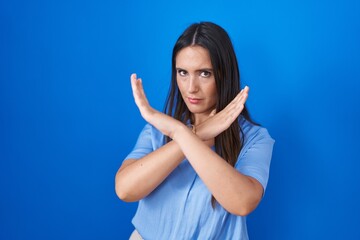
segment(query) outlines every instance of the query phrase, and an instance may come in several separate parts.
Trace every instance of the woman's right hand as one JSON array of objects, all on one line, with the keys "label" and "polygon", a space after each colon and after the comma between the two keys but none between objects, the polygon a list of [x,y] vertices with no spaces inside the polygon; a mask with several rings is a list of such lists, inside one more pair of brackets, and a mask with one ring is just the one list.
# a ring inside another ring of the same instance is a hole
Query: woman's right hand
[{"label": "woman's right hand", "polygon": [[134,99],[137,106],[142,116],[145,120],[156,128],[165,135],[172,138],[176,130],[180,128],[185,126],[184,124],[170,116],[167,115],[151,107],[143,89],[142,81],[139,77],[138,79],[136,74],[132,74],[130,78],[131,80],[131,85]]},{"label": "woman's right hand", "polygon": [[196,135],[205,142],[214,138],[227,129],[238,117],[244,108],[244,105],[248,97],[249,87],[246,86],[223,110],[217,113],[214,111],[212,112],[207,120],[197,126],[196,127]]}]

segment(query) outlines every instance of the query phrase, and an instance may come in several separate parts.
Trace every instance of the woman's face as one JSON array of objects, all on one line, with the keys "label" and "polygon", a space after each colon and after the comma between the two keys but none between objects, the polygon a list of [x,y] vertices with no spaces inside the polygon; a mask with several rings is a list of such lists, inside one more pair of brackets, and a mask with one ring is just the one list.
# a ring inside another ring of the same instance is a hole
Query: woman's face
[{"label": "woman's face", "polygon": [[196,125],[206,119],[215,107],[218,97],[216,89],[216,85],[209,53],[208,50],[200,46],[189,46],[179,51],[176,57],[177,82],[181,95],[189,110],[194,114]]}]

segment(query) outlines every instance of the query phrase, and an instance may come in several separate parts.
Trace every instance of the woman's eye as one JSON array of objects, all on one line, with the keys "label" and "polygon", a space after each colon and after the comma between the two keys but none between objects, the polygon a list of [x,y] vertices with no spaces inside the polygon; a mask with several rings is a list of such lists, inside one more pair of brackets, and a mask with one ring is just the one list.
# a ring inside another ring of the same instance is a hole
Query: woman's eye
[{"label": "woman's eye", "polygon": [[186,75],[186,71],[182,70],[178,70],[178,74],[181,76],[185,76]]},{"label": "woman's eye", "polygon": [[211,72],[207,71],[202,71],[200,75],[202,77],[207,78],[211,76]]}]

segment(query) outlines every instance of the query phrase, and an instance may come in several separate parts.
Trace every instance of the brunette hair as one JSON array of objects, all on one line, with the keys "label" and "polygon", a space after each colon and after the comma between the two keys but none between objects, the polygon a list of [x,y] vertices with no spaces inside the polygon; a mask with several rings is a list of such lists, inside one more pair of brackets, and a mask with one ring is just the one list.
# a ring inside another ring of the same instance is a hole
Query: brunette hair
[{"label": "brunette hair", "polygon": [[[216,112],[220,112],[223,109],[233,100],[240,90],[240,75],[236,55],[230,38],[225,30],[218,25],[211,22],[201,22],[190,25],[180,36],[174,46],[172,56],[172,71],[171,84],[165,107],[165,113],[186,124],[191,120],[191,113],[182,98],[177,84],[176,57],[179,51],[188,46],[200,46],[208,50],[210,57],[216,84],[218,99],[216,106]],[[243,133],[238,121],[236,119],[230,126],[230,127],[215,138],[215,151],[231,165],[234,167],[243,144]],[[247,109],[244,105],[241,115],[246,119],[252,122]],[[214,208],[216,200],[212,197],[212,205]],[[166,141],[171,141],[168,137]]]}]

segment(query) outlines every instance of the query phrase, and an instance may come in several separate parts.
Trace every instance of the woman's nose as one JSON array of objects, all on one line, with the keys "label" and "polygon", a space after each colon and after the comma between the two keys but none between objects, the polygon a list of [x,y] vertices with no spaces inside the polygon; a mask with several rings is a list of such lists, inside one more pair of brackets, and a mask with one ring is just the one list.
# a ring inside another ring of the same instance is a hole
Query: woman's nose
[{"label": "woman's nose", "polygon": [[188,92],[191,93],[197,92],[199,89],[198,83],[198,79],[194,76],[190,76],[190,78],[188,86]]}]

